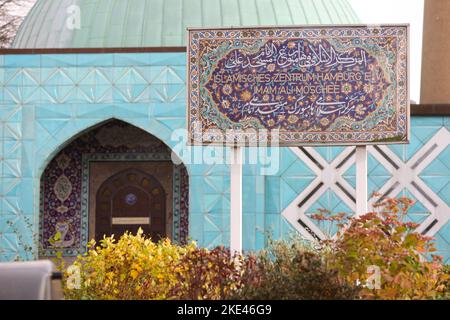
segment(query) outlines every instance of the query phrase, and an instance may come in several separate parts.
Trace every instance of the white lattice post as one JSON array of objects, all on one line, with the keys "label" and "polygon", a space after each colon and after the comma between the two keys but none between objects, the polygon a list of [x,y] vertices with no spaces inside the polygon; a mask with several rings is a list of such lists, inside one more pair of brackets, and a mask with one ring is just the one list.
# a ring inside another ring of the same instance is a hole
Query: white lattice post
[{"label": "white lattice post", "polygon": [[230,220],[230,246],[231,252],[235,252],[242,253],[242,147],[231,147],[230,182],[230,201],[231,205]]},{"label": "white lattice post", "polygon": [[360,215],[364,214],[368,212],[368,195],[367,197],[368,190],[367,186],[368,182],[367,173],[367,146],[357,146],[356,149],[356,210],[356,215]]}]

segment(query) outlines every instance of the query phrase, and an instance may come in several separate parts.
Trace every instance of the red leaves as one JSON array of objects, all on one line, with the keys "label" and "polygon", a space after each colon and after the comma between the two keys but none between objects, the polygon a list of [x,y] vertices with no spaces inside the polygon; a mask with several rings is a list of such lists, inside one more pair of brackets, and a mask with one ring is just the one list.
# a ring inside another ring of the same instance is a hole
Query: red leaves
[{"label": "red leaves", "polygon": [[210,251],[204,248],[198,248],[187,253],[180,261],[176,269],[180,270],[177,274],[178,284],[172,291],[171,296],[176,299],[200,300],[207,299],[224,299],[241,286],[241,268],[246,268],[247,263],[249,268],[254,264],[254,260],[250,258],[244,259],[244,257],[239,255],[231,255],[230,250],[221,246]]}]

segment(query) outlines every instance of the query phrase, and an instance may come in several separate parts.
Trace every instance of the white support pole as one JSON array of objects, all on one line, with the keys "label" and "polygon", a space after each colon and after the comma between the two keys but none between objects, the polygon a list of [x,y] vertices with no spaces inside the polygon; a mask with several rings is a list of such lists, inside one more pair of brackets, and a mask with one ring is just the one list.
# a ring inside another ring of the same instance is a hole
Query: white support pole
[{"label": "white support pole", "polygon": [[356,149],[356,155],[355,153],[356,159],[356,215],[362,215],[368,212],[368,198],[367,194],[368,190],[367,185],[368,185],[367,174],[367,146],[357,146]]},{"label": "white support pole", "polygon": [[241,254],[242,250],[242,147],[231,147],[230,184],[230,200],[231,204],[230,221],[230,249],[232,253],[236,252]]}]

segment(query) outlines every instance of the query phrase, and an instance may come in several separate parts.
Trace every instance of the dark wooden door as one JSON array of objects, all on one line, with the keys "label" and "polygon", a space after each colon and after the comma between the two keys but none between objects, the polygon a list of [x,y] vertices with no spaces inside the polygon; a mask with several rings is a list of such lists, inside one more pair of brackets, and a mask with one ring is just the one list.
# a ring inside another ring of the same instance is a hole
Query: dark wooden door
[{"label": "dark wooden door", "polygon": [[135,234],[139,228],[142,228],[145,234],[149,236],[155,241],[166,236],[166,192],[158,180],[151,175],[137,169],[131,168],[120,172],[107,179],[99,188],[96,197],[96,208],[95,237],[98,242],[105,235],[109,236],[113,233],[118,239],[125,231],[129,231]]}]

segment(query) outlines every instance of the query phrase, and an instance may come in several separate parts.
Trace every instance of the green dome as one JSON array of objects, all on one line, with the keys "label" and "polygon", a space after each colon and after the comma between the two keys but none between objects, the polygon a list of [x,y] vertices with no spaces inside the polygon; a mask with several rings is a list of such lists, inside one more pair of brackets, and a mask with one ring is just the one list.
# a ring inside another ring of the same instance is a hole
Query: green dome
[{"label": "green dome", "polygon": [[[185,46],[185,27],[203,27],[310,24],[334,24],[357,23],[358,18],[346,0],[38,0],[24,21],[15,39],[13,47],[18,48],[77,48],[100,47],[158,47]],[[81,28],[71,30],[65,26],[69,16],[68,9],[71,5],[78,5],[81,13]]]}]

